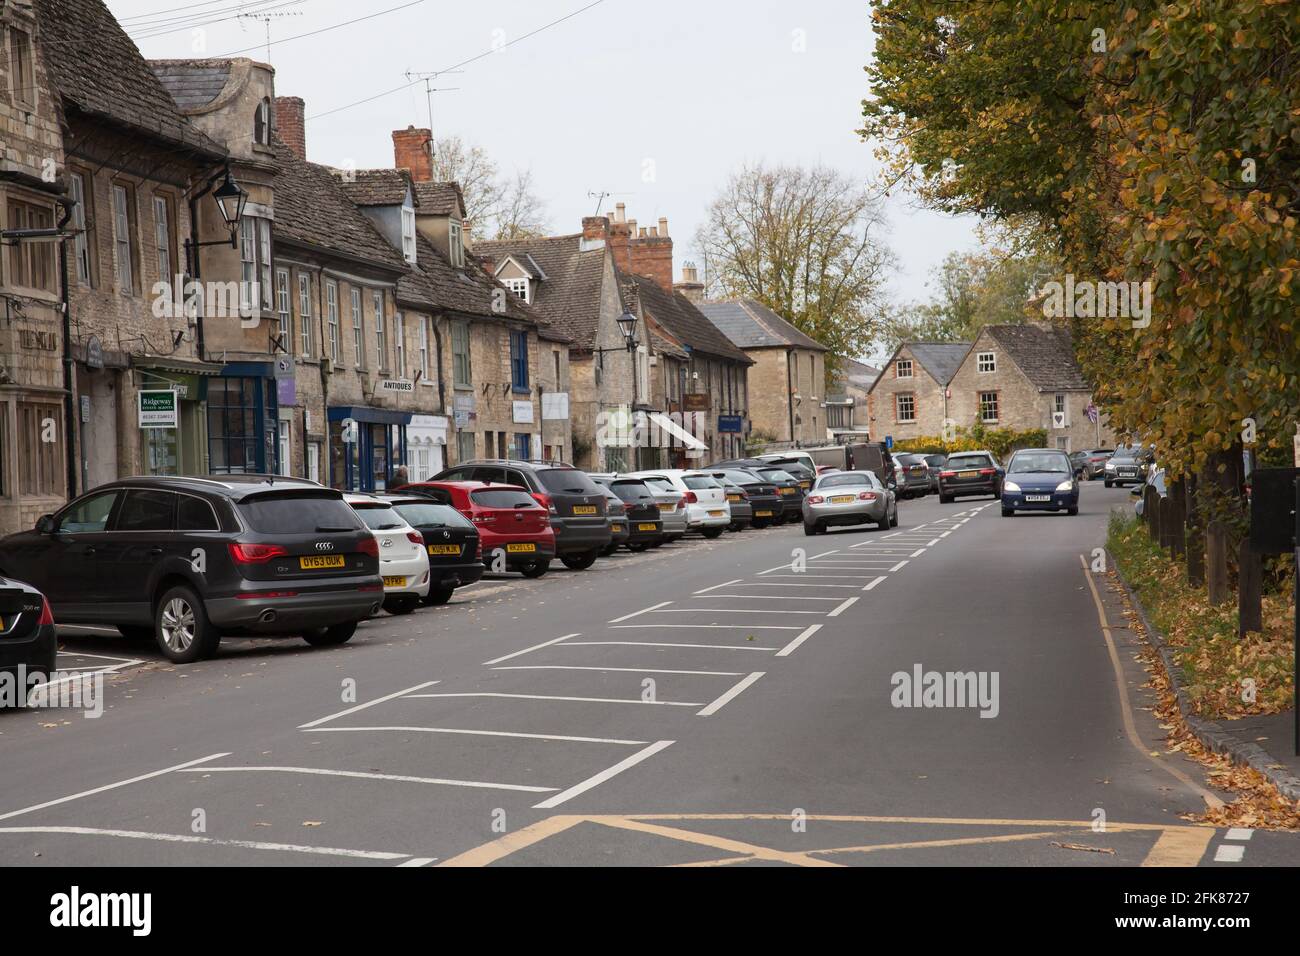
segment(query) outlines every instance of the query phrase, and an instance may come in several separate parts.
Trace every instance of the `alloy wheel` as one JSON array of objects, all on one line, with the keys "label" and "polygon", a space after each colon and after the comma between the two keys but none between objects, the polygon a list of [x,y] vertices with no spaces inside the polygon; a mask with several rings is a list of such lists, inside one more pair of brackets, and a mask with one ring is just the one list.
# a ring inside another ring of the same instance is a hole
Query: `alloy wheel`
[{"label": "alloy wheel", "polygon": [[195,615],[193,609],[185,599],[177,597],[172,599],[164,606],[161,618],[162,637],[167,646],[176,653],[182,653],[189,649],[195,637]]}]

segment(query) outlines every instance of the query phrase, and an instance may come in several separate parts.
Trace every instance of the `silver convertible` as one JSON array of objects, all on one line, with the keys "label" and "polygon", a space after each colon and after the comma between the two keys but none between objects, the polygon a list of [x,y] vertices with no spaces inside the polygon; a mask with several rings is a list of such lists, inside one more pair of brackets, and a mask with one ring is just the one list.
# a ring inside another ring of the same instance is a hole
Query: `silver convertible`
[{"label": "silver convertible", "polygon": [[831,525],[853,525],[871,522],[883,528],[896,527],[898,523],[897,499],[894,492],[885,488],[874,473],[867,471],[846,471],[820,475],[807,493],[801,506],[805,534],[810,536],[822,533]]}]

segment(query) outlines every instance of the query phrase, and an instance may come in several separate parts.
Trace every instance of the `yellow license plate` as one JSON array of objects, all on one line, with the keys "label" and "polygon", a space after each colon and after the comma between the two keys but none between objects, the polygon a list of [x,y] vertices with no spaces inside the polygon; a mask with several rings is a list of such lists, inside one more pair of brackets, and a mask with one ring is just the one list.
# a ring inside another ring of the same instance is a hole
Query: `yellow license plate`
[{"label": "yellow license plate", "polygon": [[669,503],[659,503],[658,506],[661,512],[671,511],[674,509],[674,505]]},{"label": "yellow license plate", "polygon": [[624,530],[623,526],[619,524],[611,525],[611,531],[616,533],[620,533]]},{"label": "yellow license plate", "polygon": [[406,586],[407,578],[404,576],[383,576],[383,583],[385,588],[401,588]]},{"label": "yellow license plate", "polygon": [[598,509],[594,506],[574,506],[571,512],[575,515],[595,515]]},{"label": "yellow license plate", "polygon": [[843,495],[841,496],[834,496],[828,500],[832,503],[851,503],[855,498],[851,495]]},{"label": "yellow license plate", "polygon": [[774,512],[767,510],[763,510],[761,511],[756,511],[754,514],[755,517],[772,517]]},{"label": "yellow license plate", "polygon": [[459,555],[461,550],[460,545],[450,544],[445,544],[441,545],[428,545],[428,553],[431,555]]},{"label": "yellow license plate", "polygon": [[721,510],[711,510],[707,513],[712,517],[724,516],[724,512]]},{"label": "yellow license plate", "polygon": [[532,553],[536,551],[536,545],[533,543],[509,543],[506,548],[507,552],[512,553]]},{"label": "yellow license plate", "polygon": [[780,488],[779,491],[780,495],[787,496],[792,495],[796,493],[796,489],[792,488]]},{"label": "yellow license plate", "polygon": [[803,481],[799,483],[799,484],[802,489],[807,490],[811,487],[811,482],[807,481]]},{"label": "yellow license plate", "polygon": [[647,531],[651,532],[657,530],[657,526],[652,523],[642,523],[637,526],[637,531]]},{"label": "yellow license plate", "polygon": [[741,500],[740,495],[735,495],[729,494],[726,499],[730,502],[737,502]]},{"label": "yellow license plate", "polygon": [[5,623],[3,616],[0,616],[0,632],[7,630],[7,626]]},{"label": "yellow license plate", "polygon": [[323,556],[300,557],[300,567],[303,569],[312,569],[341,568],[345,567],[345,558],[341,555],[329,555]]},{"label": "yellow license plate", "polygon": [[958,473],[958,476],[962,478],[969,478],[978,476],[978,471],[963,471]]}]

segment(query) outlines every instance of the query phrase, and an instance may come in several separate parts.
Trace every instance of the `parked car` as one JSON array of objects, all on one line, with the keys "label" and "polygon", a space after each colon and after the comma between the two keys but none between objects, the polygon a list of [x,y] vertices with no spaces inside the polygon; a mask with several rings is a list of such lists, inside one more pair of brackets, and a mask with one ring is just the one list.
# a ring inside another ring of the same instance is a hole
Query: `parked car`
[{"label": "parked car", "polygon": [[823,533],[830,526],[854,525],[872,522],[883,528],[896,527],[898,522],[896,494],[885,488],[876,475],[870,471],[834,473],[820,477],[802,504],[802,515],[805,535],[811,536]]},{"label": "parked car", "polygon": [[422,533],[413,528],[389,502],[368,494],[345,494],[345,500],[359,514],[378,542],[380,559],[380,572],[384,588],[383,608],[391,614],[402,615],[412,613],[428,596],[430,584],[429,562]]},{"label": "parked car", "polygon": [[610,542],[611,535],[607,522],[605,496],[586,473],[564,463],[547,461],[523,461],[504,459],[484,459],[458,464],[434,476],[433,481],[474,481],[516,485],[526,488],[544,508],[548,509],[555,540],[556,556],[571,570],[582,570],[590,567]]},{"label": "parked car", "polygon": [[1114,449],[1097,448],[1076,451],[1070,457],[1077,470],[1082,470],[1081,477],[1087,480],[1092,480],[1100,476],[1104,476],[1106,463],[1113,453]]},{"label": "parked car", "polygon": [[11,535],[0,541],[0,574],[10,577],[21,568],[24,579],[44,593],[60,623],[115,626],[128,637],[152,637],[169,660],[185,664],[214,654],[222,635],[300,636],[313,645],[338,645],[352,638],[358,622],[377,612],[383,599],[378,542],[339,492],[308,481],[278,476],[232,475],[215,477],[138,477],[113,482],[86,493],[53,514],[41,516],[34,530]]},{"label": "parked car", "polygon": [[684,491],[680,490],[667,478],[644,474],[643,479],[654,494],[660,510],[664,533],[663,542],[676,541],[683,537],[688,529],[686,496]]},{"label": "parked car", "polygon": [[[549,512],[525,486],[471,481],[432,480],[403,486],[406,492],[444,494],[447,501],[479,530],[481,562],[488,568],[499,567],[520,573],[529,578],[538,578],[545,574],[556,555],[556,540]],[[601,507],[603,512],[605,499],[601,493]]]},{"label": "parked car", "polygon": [[619,501],[627,519],[628,537],[625,543],[629,550],[636,552],[643,551],[661,542],[664,536],[663,521],[655,493],[642,479],[622,475],[608,478],[596,479],[597,484],[602,485]]},{"label": "parked car", "polygon": [[451,505],[449,494],[445,498],[403,494],[384,496],[409,524],[422,535],[429,562],[430,578],[429,592],[423,603],[429,605],[442,605],[448,602],[456,589],[470,585],[480,580],[484,571],[479,533],[474,524]]},{"label": "parked car", "polygon": [[799,481],[791,474],[780,468],[769,466],[756,468],[756,474],[773,484],[782,503],[781,522],[788,522],[799,520],[805,491]]},{"label": "parked car", "polygon": [[781,520],[783,501],[775,484],[752,470],[736,467],[709,471],[715,478],[731,481],[744,490],[752,514],[751,523],[753,527],[762,529]]},{"label": "parked car", "polygon": [[949,503],[960,497],[976,495],[989,495],[999,499],[1001,495],[1004,471],[990,451],[964,451],[948,455],[946,467],[938,473],[938,488],[941,503]]},{"label": "parked car", "polygon": [[1144,484],[1154,458],[1154,451],[1146,446],[1119,446],[1106,462],[1103,471],[1105,487],[1128,484]]},{"label": "parked car", "polygon": [[19,699],[23,701],[33,679],[44,682],[55,668],[57,641],[54,620],[49,602],[37,589],[21,581],[0,576],[0,671],[12,674],[17,686]]},{"label": "parked car", "polygon": [[1072,465],[1066,453],[1058,449],[1022,449],[1015,452],[1007,466],[1001,497],[1002,517],[1013,517],[1017,511],[1065,511],[1070,515],[1078,515],[1079,488]]},{"label": "parked car", "polygon": [[788,464],[795,464],[812,474],[816,474],[818,463],[809,452],[800,450],[790,450],[783,452],[768,453],[757,456],[758,460],[766,463],[783,467]]},{"label": "parked car", "polygon": [[935,453],[923,455],[930,472],[932,480],[932,493],[938,494],[939,490],[939,476],[946,466],[948,455]]},{"label": "parked car", "polygon": [[722,484],[730,510],[732,520],[727,530],[734,532],[740,532],[751,526],[753,521],[753,508],[743,487],[724,475],[713,474],[714,478]]},{"label": "parked car", "polygon": [[934,479],[924,456],[914,453],[901,453],[894,456],[896,466],[894,475],[898,497],[905,498],[924,497],[932,491],[935,485]]},{"label": "parked car", "polygon": [[598,478],[592,476],[594,481],[606,496],[607,518],[611,534],[611,543],[602,550],[601,555],[606,557],[611,556],[621,547],[627,544],[630,538],[630,533],[626,505],[613,491],[609,486]]},{"label": "parked car", "polygon": [[1145,503],[1145,488],[1149,486],[1155,489],[1156,493],[1160,499],[1168,498],[1168,489],[1166,479],[1166,473],[1164,468],[1158,466],[1151,469],[1145,484],[1135,486],[1130,493],[1134,500],[1135,514],[1140,517],[1144,515]]},{"label": "parked car", "polygon": [[730,523],[730,510],[722,485],[708,474],[700,471],[677,469],[658,470],[630,473],[628,477],[664,479],[684,495],[688,531],[700,531],[706,538],[715,538],[722,534]]}]

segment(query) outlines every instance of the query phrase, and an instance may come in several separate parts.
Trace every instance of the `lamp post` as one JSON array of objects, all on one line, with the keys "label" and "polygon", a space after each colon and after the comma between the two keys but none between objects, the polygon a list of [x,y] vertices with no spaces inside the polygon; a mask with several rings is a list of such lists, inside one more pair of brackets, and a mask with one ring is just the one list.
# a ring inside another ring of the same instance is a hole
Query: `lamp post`
[{"label": "lamp post", "polygon": [[[184,243],[187,268],[193,281],[198,285],[201,279],[200,249],[204,247],[229,245],[233,249],[238,249],[238,232],[249,194],[236,183],[228,165],[212,177],[201,191],[192,196],[189,201],[190,219],[190,235]],[[202,241],[198,240],[198,201],[210,191],[213,195],[230,234],[229,240],[216,240]],[[205,347],[203,309],[200,305],[196,319],[196,332],[198,360],[205,361]],[[221,186],[215,185],[224,177]]]}]

